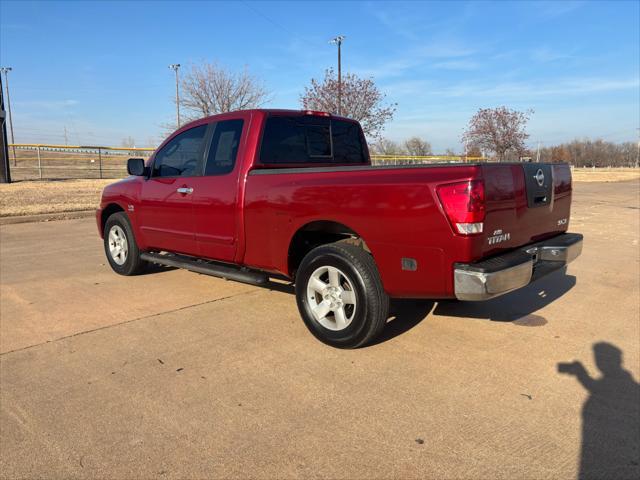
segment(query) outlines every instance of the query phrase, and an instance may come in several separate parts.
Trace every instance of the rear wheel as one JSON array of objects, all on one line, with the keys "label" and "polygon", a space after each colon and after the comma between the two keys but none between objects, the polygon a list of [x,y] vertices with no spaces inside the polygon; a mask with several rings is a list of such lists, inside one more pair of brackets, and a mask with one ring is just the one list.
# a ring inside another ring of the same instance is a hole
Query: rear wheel
[{"label": "rear wheel", "polygon": [[296,295],[298,307],[305,324],[314,336],[325,343],[338,348],[357,348],[370,342],[382,332],[387,319],[389,302],[388,297],[384,291],[375,263],[371,255],[359,247],[343,243],[335,243],[315,248],[304,257],[296,275]]},{"label": "rear wheel", "polygon": [[131,226],[125,212],[119,212],[112,215],[107,219],[104,230],[104,246],[106,255],[111,267],[116,273],[127,276],[140,273],[148,263],[140,259],[140,252],[136,243]]}]

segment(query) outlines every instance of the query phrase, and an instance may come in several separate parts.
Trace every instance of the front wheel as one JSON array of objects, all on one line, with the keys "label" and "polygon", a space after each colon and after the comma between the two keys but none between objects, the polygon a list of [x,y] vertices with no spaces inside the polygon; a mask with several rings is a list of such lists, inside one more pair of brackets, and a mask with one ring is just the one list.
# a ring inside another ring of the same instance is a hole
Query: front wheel
[{"label": "front wheel", "polygon": [[318,247],[309,252],[302,261],[297,273],[295,285],[297,302],[300,313],[307,327],[316,338],[329,345],[340,348],[357,348],[370,342],[381,333],[387,320],[389,304],[389,300],[384,290],[374,261],[371,255],[359,247],[344,243],[336,243]]},{"label": "front wheel", "polygon": [[138,274],[144,269],[146,262],[141,259],[139,250],[128,218],[124,212],[119,212],[112,215],[107,219],[104,230],[104,247],[107,258],[111,267],[116,273],[127,276]]}]

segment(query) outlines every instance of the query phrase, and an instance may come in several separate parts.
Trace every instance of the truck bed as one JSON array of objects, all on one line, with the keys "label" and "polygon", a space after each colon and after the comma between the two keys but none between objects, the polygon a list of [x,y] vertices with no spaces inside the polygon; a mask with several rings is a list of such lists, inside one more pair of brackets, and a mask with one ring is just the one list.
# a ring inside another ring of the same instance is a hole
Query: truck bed
[{"label": "truck bed", "polygon": [[[468,263],[555,236],[567,230],[571,197],[570,169],[566,164],[471,163],[381,167],[353,166],[284,168],[259,168],[251,170],[246,177],[244,197],[244,221],[246,240],[243,264],[291,276],[287,247],[298,230],[317,222],[331,222],[345,227],[362,238],[373,255],[382,277],[385,289],[390,296],[444,298],[453,296],[453,278],[449,273],[457,262]],[[454,232],[438,198],[437,189],[441,185],[474,180],[484,181],[486,212],[482,234],[463,236]],[[530,181],[539,169],[546,173],[543,185],[538,187]],[[402,258],[416,260],[417,268],[413,271],[402,269]]]}]

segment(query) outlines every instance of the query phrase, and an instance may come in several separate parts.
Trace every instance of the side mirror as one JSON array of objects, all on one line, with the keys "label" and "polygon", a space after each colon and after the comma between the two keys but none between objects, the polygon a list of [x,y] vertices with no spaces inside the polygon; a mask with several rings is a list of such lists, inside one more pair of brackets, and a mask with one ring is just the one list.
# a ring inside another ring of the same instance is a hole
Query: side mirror
[{"label": "side mirror", "polygon": [[144,159],[140,158],[129,158],[127,162],[127,170],[130,175],[139,176],[144,176],[146,173],[145,168]]}]

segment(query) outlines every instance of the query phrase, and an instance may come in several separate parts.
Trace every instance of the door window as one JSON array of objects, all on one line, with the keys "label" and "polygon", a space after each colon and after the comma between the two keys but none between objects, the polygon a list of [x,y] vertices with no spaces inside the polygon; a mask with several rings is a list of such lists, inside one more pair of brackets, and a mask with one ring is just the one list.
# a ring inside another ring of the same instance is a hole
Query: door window
[{"label": "door window", "polygon": [[183,132],[175,137],[159,151],[155,158],[153,168],[152,176],[157,177],[184,177],[197,175],[198,167],[201,163],[203,142],[207,129],[207,125],[202,125]]},{"label": "door window", "polygon": [[205,175],[221,175],[231,172],[234,168],[242,131],[244,121],[240,119],[233,120],[221,121],[216,123],[209,150],[205,168]]}]

